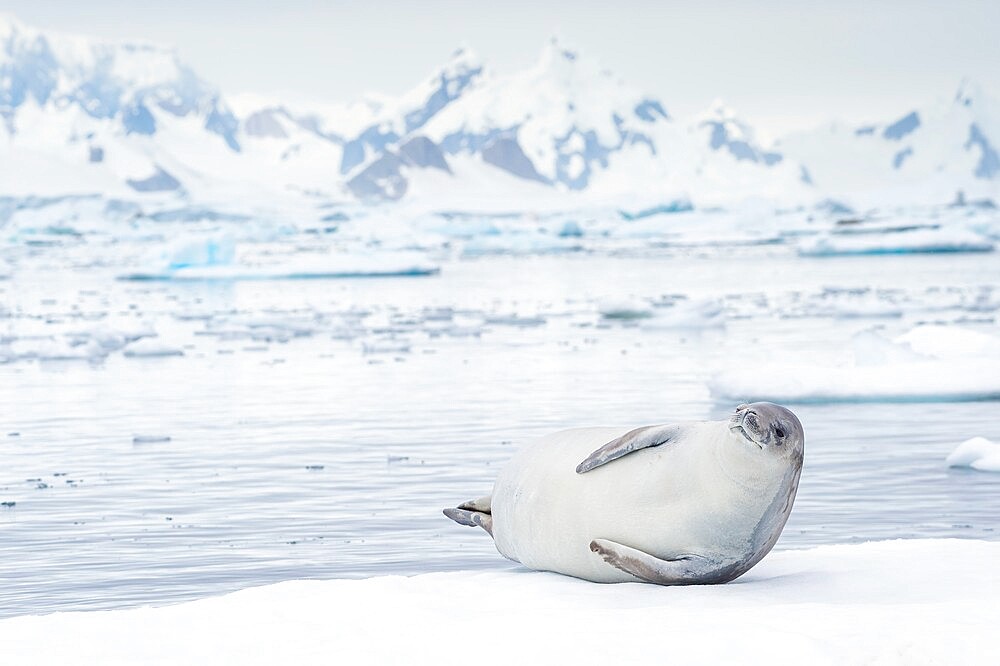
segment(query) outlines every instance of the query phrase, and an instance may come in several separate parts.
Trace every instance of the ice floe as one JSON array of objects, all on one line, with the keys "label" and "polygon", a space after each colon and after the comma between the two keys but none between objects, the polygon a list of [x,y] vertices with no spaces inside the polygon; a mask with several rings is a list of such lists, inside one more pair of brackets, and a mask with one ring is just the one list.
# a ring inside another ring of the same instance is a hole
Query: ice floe
[{"label": "ice floe", "polygon": [[578,251],[583,248],[580,237],[572,235],[550,234],[539,231],[514,232],[497,235],[489,235],[470,239],[464,242],[462,252],[463,256],[468,257],[503,254],[526,255],[571,252]]},{"label": "ice floe", "polygon": [[975,252],[991,252],[994,248],[994,243],[980,234],[965,229],[941,228],[917,228],[889,233],[855,234],[826,234],[801,242],[797,250],[801,256],[818,257],[846,255],[866,255],[922,253]]},{"label": "ice floe", "polygon": [[948,455],[946,462],[951,467],[968,467],[979,471],[1000,472],[1000,443],[993,442],[983,437],[974,437],[963,442],[956,447],[952,453]]},{"label": "ice floe", "polygon": [[1000,643],[993,638],[1000,615],[995,593],[1000,585],[1000,542],[943,539],[886,541],[775,552],[734,583],[716,586],[663,587],[637,583],[600,585],[554,574],[522,570],[455,572],[349,580],[298,580],[176,605],[101,612],[78,612],[16,617],[0,621],[0,640],[6,662],[39,664],[96,663],[107,665],[145,663],[325,664],[330,663],[468,664],[470,660],[484,664],[758,663],[777,664],[908,663],[1000,663]]},{"label": "ice floe", "polygon": [[662,298],[658,300],[640,299],[633,297],[625,298],[607,298],[598,302],[598,311],[604,320],[629,322],[640,321],[644,328],[710,328],[725,325],[725,313],[723,303],[717,299]]},{"label": "ice floe", "polygon": [[654,315],[652,305],[648,302],[641,299],[625,297],[615,297],[601,300],[597,305],[598,311],[603,318],[610,320],[622,320],[626,321],[650,318]]},{"label": "ice floe", "polygon": [[110,322],[79,328],[68,327],[52,322],[31,322],[36,326],[24,328],[16,334],[9,335],[0,348],[0,362],[27,361],[100,361],[115,353],[134,345],[140,350],[146,338],[156,337],[156,332],[148,322],[114,318]]},{"label": "ice floe", "polygon": [[149,261],[149,267],[133,269],[118,275],[119,279],[137,281],[162,280],[166,281],[251,280],[331,278],[432,275],[440,271],[439,267],[420,253],[400,251],[375,251],[360,249],[319,253],[300,253],[284,259],[258,257],[251,261],[241,257],[236,243],[231,236],[211,237],[188,239],[174,244]]},{"label": "ice floe", "polygon": [[127,357],[157,357],[184,356],[183,350],[179,348],[155,339],[146,338],[130,343],[124,348],[123,355]]},{"label": "ice floe", "polygon": [[678,300],[665,307],[658,308],[655,312],[656,316],[643,324],[646,328],[688,328],[692,329],[721,327],[725,325],[725,310],[722,302],[717,299],[703,298],[704,299]]},{"label": "ice floe", "polygon": [[1000,400],[1000,339],[988,334],[953,326],[920,326],[890,341],[872,332],[857,333],[852,342],[853,357],[848,362],[837,365],[822,365],[805,358],[790,360],[744,358],[716,373],[709,380],[710,391],[719,398],[799,403],[880,401],[885,402],[936,402],[982,400]]}]

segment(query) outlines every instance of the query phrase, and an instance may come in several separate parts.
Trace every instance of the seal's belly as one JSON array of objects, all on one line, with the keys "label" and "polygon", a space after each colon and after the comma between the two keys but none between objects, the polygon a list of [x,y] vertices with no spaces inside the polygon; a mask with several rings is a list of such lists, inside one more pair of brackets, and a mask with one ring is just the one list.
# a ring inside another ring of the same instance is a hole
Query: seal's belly
[{"label": "seal's belly", "polygon": [[588,547],[594,538],[610,539],[667,560],[684,555],[712,553],[738,561],[751,549],[750,536],[756,524],[754,498],[746,496],[746,490],[722,477],[708,459],[704,434],[653,448],[638,451],[584,474],[576,474],[575,467],[593,451],[626,431],[612,428],[591,428],[557,432],[520,451],[498,475],[492,498],[494,538],[500,553],[535,569],[550,570],[601,582],[634,581],[632,576],[607,564]]}]

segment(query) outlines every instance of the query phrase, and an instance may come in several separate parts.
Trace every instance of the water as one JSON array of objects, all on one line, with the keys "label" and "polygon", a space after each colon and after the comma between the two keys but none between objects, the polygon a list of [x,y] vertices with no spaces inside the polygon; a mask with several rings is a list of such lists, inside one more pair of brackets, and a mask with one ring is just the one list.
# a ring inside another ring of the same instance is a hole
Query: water
[{"label": "water", "polygon": [[[658,249],[636,252],[448,260],[440,276],[416,278],[137,285],[112,280],[114,270],[51,253],[26,255],[12,281],[0,282],[0,336],[26,346],[106,322],[148,322],[184,356],[130,359],[118,351],[87,361],[17,360],[0,365],[0,501],[15,503],[0,510],[0,616],[169,603],[292,578],[347,577],[509,567],[482,532],[445,520],[439,509],[487,493],[497,470],[517,446],[549,431],[581,425],[637,425],[684,419],[722,418],[734,405],[713,400],[705,384],[712,370],[749,352],[778,355],[793,350],[823,359],[837,359],[857,331],[880,326],[888,336],[926,320],[974,320],[973,327],[996,331],[993,314],[967,305],[1000,285],[1000,264],[992,254],[803,260],[779,245],[735,250]],[[797,502],[778,549],[877,539],[923,537],[1000,538],[1000,475],[946,468],[944,459],[957,443],[976,434],[1000,440],[997,403],[804,405],[795,407],[807,431],[806,460]],[[607,321],[597,312],[603,299],[623,297],[661,301],[670,294],[723,299],[725,325],[695,329],[656,327],[653,320]],[[811,307],[840,297],[827,289],[872,288],[871,298],[903,313],[866,319],[810,314]]]}]

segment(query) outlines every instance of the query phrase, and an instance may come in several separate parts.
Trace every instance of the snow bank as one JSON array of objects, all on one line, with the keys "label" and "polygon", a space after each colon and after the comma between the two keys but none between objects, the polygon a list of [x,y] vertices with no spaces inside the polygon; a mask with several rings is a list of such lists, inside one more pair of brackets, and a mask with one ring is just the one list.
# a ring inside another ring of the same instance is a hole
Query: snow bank
[{"label": "snow bank", "polygon": [[709,387],[715,397],[742,400],[768,400],[787,403],[858,402],[924,402],[990,400],[1000,399],[1000,338],[956,326],[920,326],[890,341],[872,332],[859,333],[853,340],[853,357],[850,362],[840,365],[819,365],[805,358],[795,361],[777,362],[772,359],[745,359],[716,373],[709,381]]},{"label": "snow bank", "polygon": [[988,252],[994,250],[994,244],[979,234],[963,229],[920,229],[882,234],[828,234],[802,243],[797,250],[801,256],[823,257],[827,256],[920,253],[973,252]]},{"label": "snow bank", "polygon": [[240,663],[492,664],[753,663],[782,664],[905,663],[1000,663],[1000,643],[993,638],[1000,614],[996,599],[1000,589],[1000,543],[969,540],[901,540],[773,553],[748,574],[728,585],[667,588],[642,584],[599,585],[549,573],[523,571],[457,572],[360,580],[294,581],[168,607],[21,617],[0,621],[0,642],[6,663],[42,664],[90,663],[111,664]]},{"label": "snow bank", "polygon": [[1000,443],[995,443],[982,437],[975,437],[961,443],[956,448],[945,460],[950,467],[967,467],[981,471],[1000,472]]},{"label": "snow bank", "polygon": [[136,281],[239,280],[300,279],[429,275],[439,272],[439,268],[420,253],[397,251],[375,252],[360,250],[349,253],[329,253],[318,255],[298,254],[293,260],[274,263],[254,263],[241,261],[235,242],[230,236],[187,239],[170,246],[149,261],[150,268],[141,268],[119,275],[119,279]]}]

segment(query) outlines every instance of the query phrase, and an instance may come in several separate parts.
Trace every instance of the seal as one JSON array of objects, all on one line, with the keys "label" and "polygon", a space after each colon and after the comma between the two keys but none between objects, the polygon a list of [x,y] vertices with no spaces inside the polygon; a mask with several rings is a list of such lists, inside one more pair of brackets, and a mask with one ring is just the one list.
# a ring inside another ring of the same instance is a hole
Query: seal
[{"label": "seal", "polygon": [[644,427],[625,432],[612,428],[586,428],[563,431],[545,437],[517,452],[499,473],[491,495],[444,510],[445,515],[460,524],[481,527],[493,537],[499,553],[532,569],[553,571],[597,582],[643,581],[665,585],[713,584],[731,581],[755,566],[774,546],[790,514],[798,486],[804,454],[804,433],[798,418],[787,408],[771,403],[740,404],[731,418],[723,421],[688,422]]}]

